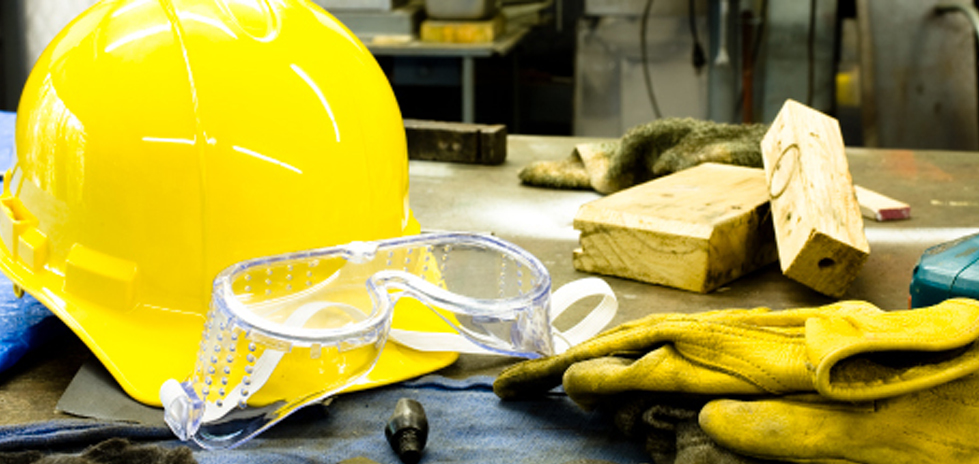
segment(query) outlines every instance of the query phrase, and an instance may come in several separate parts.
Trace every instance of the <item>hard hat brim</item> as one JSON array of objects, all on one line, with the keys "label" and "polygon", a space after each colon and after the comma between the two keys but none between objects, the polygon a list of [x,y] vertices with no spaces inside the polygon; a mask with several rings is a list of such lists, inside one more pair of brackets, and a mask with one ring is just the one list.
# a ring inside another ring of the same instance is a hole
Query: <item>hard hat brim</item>
[{"label": "hard hat brim", "polygon": [[[16,285],[24,289],[58,316],[91,350],[129,396],[146,405],[160,407],[159,391],[162,384],[169,379],[183,379],[192,374],[205,318],[205,311],[188,311],[141,304],[123,312],[93,303],[64,292],[64,278],[53,272],[33,273],[13,258],[5,245],[0,243],[0,270]],[[459,357],[457,352],[423,352],[414,350],[389,341],[375,367],[367,377],[345,391],[363,390],[394,383],[438,370],[451,364]]]}]

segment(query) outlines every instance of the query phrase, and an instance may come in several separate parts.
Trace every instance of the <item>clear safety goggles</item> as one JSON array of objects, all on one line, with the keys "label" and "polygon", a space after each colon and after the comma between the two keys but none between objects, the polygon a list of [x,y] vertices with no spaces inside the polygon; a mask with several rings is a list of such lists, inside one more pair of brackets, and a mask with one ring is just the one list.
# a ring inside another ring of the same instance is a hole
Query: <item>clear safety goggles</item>
[{"label": "clear safety goggles", "polygon": [[[231,266],[217,276],[194,372],[187,381],[168,380],[160,389],[167,424],[181,440],[192,439],[205,448],[236,447],[303,406],[320,401],[360,382],[374,367],[388,341],[417,350],[496,354],[532,358],[556,354],[593,336],[610,322],[618,307],[613,292],[602,279],[589,278],[570,283],[552,294],[550,277],[544,265],[530,253],[510,243],[487,235],[459,233],[435,233],[371,242],[354,242],[346,245],[251,260]],[[391,329],[395,306],[424,304],[449,331],[416,331]],[[576,301],[595,294],[604,297],[576,326],[562,332],[553,327],[551,322]]]}]

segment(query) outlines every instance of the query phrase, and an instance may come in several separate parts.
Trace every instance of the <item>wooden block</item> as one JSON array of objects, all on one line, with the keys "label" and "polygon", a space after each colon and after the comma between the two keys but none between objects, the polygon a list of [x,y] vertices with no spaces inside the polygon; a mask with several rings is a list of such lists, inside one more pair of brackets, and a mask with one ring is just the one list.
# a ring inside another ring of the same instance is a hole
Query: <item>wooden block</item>
[{"label": "wooden block", "polygon": [[420,40],[428,42],[457,43],[487,43],[492,42],[497,38],[502,35],[505,30],[505,17],[500,14],[491,19],[479,21],[454,21],[429,19],[422,22],[420,33]]},{"label": "wooden block", "polygon": [[863,217],[873,219],[879,222],[906,219],[910,218],[910,206],[907,204],[878,193],[862,187],[858,185],[854,185],[859,206]]},{"label": "wooden block", "polygon": [[768,203],[768,193],[763,169],[708,163],[626,189],[582,206],[575,217],[574,227],[580,231],[581,249],[574,251],[573,264],[579,270],[617,276],[705,293],[776,260],[777,255]]},{"label": "wooden block", "polygon": [[827,295],[841,297],[860,271],[870,252],[863,228],[863,222],[848,166],[838,122],[832,118],[792,100],[787,100],[762,142],[763,158],[771,197],[773,218],[780,262],[785,275]]},{"label": "wooden block", "polygon": [[376,35],[369,40],[372,45],[386,46],[395,45],[404,45],[408,44],[414,40],[414,36],[410,35]]},{"label": "wooden block", "polygon": [[409,159],[492,165],[502,164],[506,158],[506,146],[507,131],[505,125],[488,125],[406,119],[404,123],[406,131]]}]

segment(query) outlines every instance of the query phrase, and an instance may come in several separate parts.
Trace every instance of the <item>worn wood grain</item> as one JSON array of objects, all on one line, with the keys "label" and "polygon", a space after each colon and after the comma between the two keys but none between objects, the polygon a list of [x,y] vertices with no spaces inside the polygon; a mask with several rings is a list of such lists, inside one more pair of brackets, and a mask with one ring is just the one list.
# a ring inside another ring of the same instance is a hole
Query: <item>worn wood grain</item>
[{"label": "worn wood grain", "polygon": [[491,125],[409,119],[404,119],[409,159],[476,164],[495,165],[503,163],[506,159],[507,130],[505,125]]},{"label": "worn wood grain", "polygon": [[574,252],[573,263],[578,270],[622,277],[704,293],[709,292],[755,269],[775,261],[776,253],[764,172],[760,169],[708,163],[648,182],[583,205],[575,216],[574,227],[580,231],[580,249]]},{"label": "worn wood grain", "polygon": [[785,275],[829,296],[842,297],[869,256],[870,249],[864,232],[862,219],[847,161],[838,122],[832,118],[792,100],[787,100],[762,142],[763,157],[769,190],[780,263]]}]

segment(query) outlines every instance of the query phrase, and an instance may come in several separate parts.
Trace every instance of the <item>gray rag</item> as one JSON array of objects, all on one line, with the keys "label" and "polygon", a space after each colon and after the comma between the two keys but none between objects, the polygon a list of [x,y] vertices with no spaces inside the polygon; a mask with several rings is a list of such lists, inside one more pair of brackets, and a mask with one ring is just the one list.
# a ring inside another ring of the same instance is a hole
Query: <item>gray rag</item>
[{"label": "gray rag", "polygon": [[606,195],[668,174],[709,162],[762,168],[762,156],[760,142],[769,127],[763,124],[741,125],[719,123],[688,118],[665,118],[634,127],[616,141],[602,144],[589,152],[574,151],[569,158],[558,161],[540,161],[532,163],[520,171],[519,177],[524,184],[543,187],[567,189],[593,189]]},{"label": "gray rag", "polygon": [[709,399],[694,396],[631,393],[613,396],[606,404],[615,408],[614,420],[616,427],[632,440],[644,442],[645,448],[656,464],[774,464],[778,462],[758,459],[737,454],[718,445],[702,430],[698,423],[698,417],[700,410]]}]

